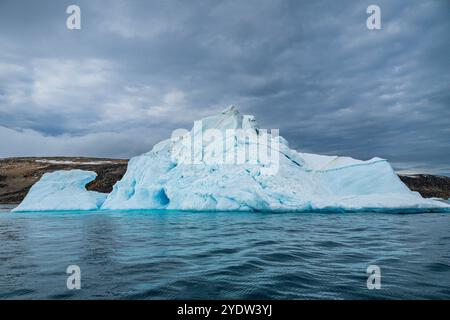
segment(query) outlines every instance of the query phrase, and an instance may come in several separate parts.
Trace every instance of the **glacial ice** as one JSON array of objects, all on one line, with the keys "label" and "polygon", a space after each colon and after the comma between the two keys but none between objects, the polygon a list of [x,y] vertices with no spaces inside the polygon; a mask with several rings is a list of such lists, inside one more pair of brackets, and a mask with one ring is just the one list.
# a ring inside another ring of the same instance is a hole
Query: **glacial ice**
[{"label": "glacial ice", "polygon": [[85,185],[95,179],[97,175],[95,172],[79,170],[71,170],[69,171],[57,171],[44,174],[38,182],[34,184],[21,204],[12,211],[16,212],[33,211],[55,211],[78,210],[94,210],[99,209],[106,198],[107,194],[86,190]]},{"label": "glacial ice", "polygon": [[[387,211],[410,212],[450,211],[450,205],[440,201],[422,198],[420,194],[411,191],[403,184],[387,161],[378,157],[363,162],[349,157],[325,156],[298,152],[290,148],[285,139],[273,133],[259,129],[253,116],[241,115],[235,107],[230,107],[221,113],[194,123],[192,130],[187,131],[156,144],[151,151],[131,159],[125,175],[116,185],[103,203],[104,195],[86,191],[83,186],[95,177],[93,172],[85,173],[75,170],[70,173],[56,172],[45,176],[31,189],[29,194],[17,210],[86,210],[99,208],[103,210],[127,210],[150,209],[204,211],[260,211],[293,212],[316,211],[320,212],[351,211]],[[259,150],[262,146],[271,151],[269,156],[256,159],[239,156],[251,150]],[[239,129],[251,133],[256,140],[249,139]]]},{"label": "glacial ice", "polygon": [[[237,134],[226,136],[225,131],[232,129],[252,129],[258,137],[264,134],[257,126],[253,116],[241,115],[233,106],[218,115],[206,118],[201,120],[202,127],[196,131],[196,123],[192,130],[183,135],[160,142],[149,152],[131,159],[125,176],[116,184],[104,203],[101,209],[155,209],[209,211],[350,211],[369,210],[428,211],[449,209],[450,206],[442,202],[423,198],[416,192],[412,192],[403,184],[387,161],[378,157],[364,162],[347,157],[325,156],[297,152],[289,148],[287,141],[281,137],[268,133],[269,148],[278,158],[278,164],[273,169],[271,163],[245,161],[238,164],[222,164],[224,157],[237,154],[251,144]],[[224,134],[224,141],[204,138],[199,148],[192,147],[199,135],[205,135],[208,129],[214,129]]]}]

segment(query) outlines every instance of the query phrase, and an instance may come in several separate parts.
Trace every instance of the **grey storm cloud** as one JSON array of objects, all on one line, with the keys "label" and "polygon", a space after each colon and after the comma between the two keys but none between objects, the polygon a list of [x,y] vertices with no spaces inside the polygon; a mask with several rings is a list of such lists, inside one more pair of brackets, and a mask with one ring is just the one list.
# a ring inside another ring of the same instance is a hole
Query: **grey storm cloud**
[{"label": "grey storm cloud", "polygon": [[[44,1],[0,0],[0,156],[57,155],[79,155],[113,157],[130,157],[149,150],[154,143],[169,136],[175,128],[190,128],[194,120],[218,112],[231,104],[236,104],[241,112],[254,114],[262,128],[278,128],[294,148],[306,152],[345,155],[363,159],[379,156],[390,160],[397,169],[450,173],[450,62],[449,55],[450,5],[448,1],[301,1],[297,0],[193,1],[160,0],[156,1]],[[67,30],[66,25],[66,9],[72,3],[81,7],[81,30]],[[381,8],[382,30],[368,30],[366,7],[374,3]]]}]

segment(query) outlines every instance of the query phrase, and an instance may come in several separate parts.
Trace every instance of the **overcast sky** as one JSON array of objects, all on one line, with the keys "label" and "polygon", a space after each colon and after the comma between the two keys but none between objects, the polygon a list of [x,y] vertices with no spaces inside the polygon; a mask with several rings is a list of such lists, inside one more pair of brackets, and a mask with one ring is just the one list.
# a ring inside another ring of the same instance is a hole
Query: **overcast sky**
[{"label": "overcast sky", "polygon": [[[293,148],[306,152],[334,155],[346,155],[362,159],[378,156],[390,160],[396,169],[450,174],[450,1],[333,1],[265,0],[213,1],[209,0],[87,1],[36,1],[0,0],[0,157],[18,156],[75,155],[127,158],[148,151],[156,141],[169,137],[174,129],[191,127],[194,120],[220,111],[232,103],[242,112],[254,114],[261,128],[278,128]],[[366,9],[372,3],[381,7],[382,30],[368,30]],[[81,6],[81,30],[68,30],[66,9],[71,3]]]}]

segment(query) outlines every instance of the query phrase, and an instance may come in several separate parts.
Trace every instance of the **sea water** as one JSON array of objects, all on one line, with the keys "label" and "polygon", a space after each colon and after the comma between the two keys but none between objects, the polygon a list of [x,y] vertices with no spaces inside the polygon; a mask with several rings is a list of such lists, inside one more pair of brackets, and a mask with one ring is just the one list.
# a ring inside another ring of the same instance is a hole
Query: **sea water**
[{"label": "sea water", "polygon": [[[122,212],[10,213],[10,207],[2,207],[0,211],[0,298],[7,299],[450,299],[450,214],[441,213],[407,214],[369,213],[296,213],[217,213],[144,211]],[[69,290],[66,283],[69,276],[66,272],[69,265],[79,266],[81,289]],[[367,282],[369,275],[366,268],[372,265],[378,266],[381,272],[380,289],[368,289]]]}]

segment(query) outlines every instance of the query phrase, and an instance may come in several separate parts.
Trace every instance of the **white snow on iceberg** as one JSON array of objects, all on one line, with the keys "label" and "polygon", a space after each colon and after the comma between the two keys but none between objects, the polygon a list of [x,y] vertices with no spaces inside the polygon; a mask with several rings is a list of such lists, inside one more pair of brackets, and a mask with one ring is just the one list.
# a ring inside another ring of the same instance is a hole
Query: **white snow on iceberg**
[{"label": "white snow on iceberg", "polygon": [[[155,209],[209,211],[387,211],[411,212],[418,211],[448,211],[450,206],[442,202],[423,198],[416,192],[412,192],[403,184],[387,161],[379,158],[363,161],[353,159],[348,157],[324,156],[297,152],[289,148],[288,143],[282,137],[265,133],[257,127],[253,116],[241,115],[233,106],[218,115],[203,119],[195,124],[192,130],[180,136],[160,142],[149,152],[131,159],[126,174],[115,186],[102,206],[102,209],[122,210],[139,209]],[[271,157],[276,156],[276,164],[249,160],[229,164],[223,159],[232,158],[255,146],[240,134],[237,129],[251,130],[259,138],[268,137],[268,141],[262,143],[270,149]],[[222,139],[204,138],[210,128],[222,134]],[[200,145],[196,141],[203,135]]]},{"label": "white snow on iceberg", "polygon": [[97,175],[95,172],[79,170],[71,170],[69,171],[58,171],[44,174],[40,180],[34,184],[21,204],[12,211],[16,212],[33,211],[50,211],[81,210],[98,210],[106,198],[107,194],[86,190],[85,185],[95,179]]}]

